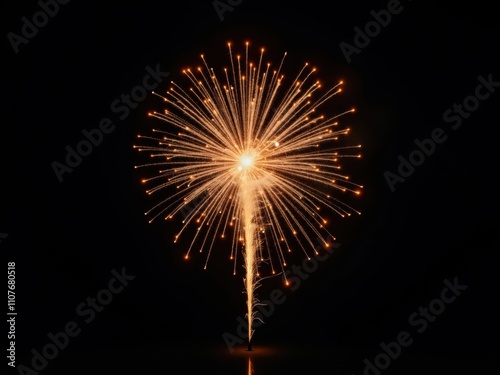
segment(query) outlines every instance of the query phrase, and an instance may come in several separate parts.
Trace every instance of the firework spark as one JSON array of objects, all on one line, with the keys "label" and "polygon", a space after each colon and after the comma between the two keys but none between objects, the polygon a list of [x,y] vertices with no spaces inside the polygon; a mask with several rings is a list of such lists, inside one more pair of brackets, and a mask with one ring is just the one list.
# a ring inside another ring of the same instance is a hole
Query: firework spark
[{"label": "firework spark", "polygon": [[198,201],[197,205],[185,215],[174,242],[178,241],[191,223],[198,226],[184,257],[188,259],[193,249],[206,254],[205,269],[217,239],[231,238],[230,257],[233,261],[233,273],[236,274],[240,255],[245,270],[244,285],[247,296],[248,342],[250,350],[258,300],[255,295],[265,269],[267,275],[282,275],[285,285],[289,284],[285,274],[286,261],[284,254],[294,247],[300,248],[308,258],[317,252],[311,238],[321,238],[326,248],[330,234],[325,228],[327,221],[320,212],[323,207],[344,217],[359,212],[335,197],[337,192],[349,192],[360,194],[361,186],[352,182],[340,170],[339,159],[347,157],[358,158],[360,145],[339,147],[336,143],[339,137],[348,134],[349,128],[337,129],[339,117],[355,111],[350,109],[330,117],[318,114],[318,109],[341,91],[341,81],[314,100],[312,98],[321,87],[319,81],[312,80],[315,70],[306,63],[293,80],[285,87],[285,78],[281,71],[287,53],[276,68],[272,68],[270,63],[264,63],[264,48],[255,63],[250,60],[247,42],[244,56],[234,55],[228,43],[230,68],[226,68],[218,75],[201,54],[203,67],[183,70],[191,87],[185,89],[173,82],[165,96],[158,95],[168,104],[164,112],[153,112],[148,115],[163,121],[166,130],[154,129],[151,136],[138,135],[145,144],[133,147],[141,151],[149,152],[153,162],[135,167],[152,167],[157,169],[152,176],[142,181],[153,185],[146,193],[164,193],[160,202],[147,212],[152,221],[159,217],[169,220],[179,215],[190,202]]}]

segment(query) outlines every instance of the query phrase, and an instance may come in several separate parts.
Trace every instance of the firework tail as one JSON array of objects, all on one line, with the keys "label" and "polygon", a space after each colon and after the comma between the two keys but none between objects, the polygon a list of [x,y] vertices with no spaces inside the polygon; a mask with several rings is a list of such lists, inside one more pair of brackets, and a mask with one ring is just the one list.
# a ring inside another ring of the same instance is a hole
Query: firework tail
[{"label": "firework tail", "polygon": [[254,310],[256,299],[254,293],[258,282],[257,245],[257,226],[255,222],[256,208],[254,189],[253,184],[243,177],[241,181],[241,202],[243,214],[244,232],[244,261],[246,274],[244,279],[245,289],[247,296],[247,310],[248,332],[248,350],[252,351],[252,345]]}]

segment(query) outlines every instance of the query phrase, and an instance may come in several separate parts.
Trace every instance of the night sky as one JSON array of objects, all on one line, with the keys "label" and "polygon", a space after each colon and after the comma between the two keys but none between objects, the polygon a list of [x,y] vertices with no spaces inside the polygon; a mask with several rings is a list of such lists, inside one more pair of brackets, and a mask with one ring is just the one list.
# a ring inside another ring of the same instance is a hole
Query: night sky
[{"label": "night sky", "polygon": [[[334,252],[317,263],[306,263],[298,250],[287,261],[299,269],[294,290],[286,289],[279,277],[267,279],[257,293],[261,300],[271,300],[263,324],[255,330],[252,362],[255,374],[449,374],[494,373],[500,369],[498,307],[498,221],[499,200],[496,128],[499,124],[500,68],[498,13],[488,2],[456,3],[452,7],[407,0],[362,4],[346,1],[268,2],[247,0],[117,2],[115,6],[79,1],[34,0],[2,4],[3,118],[0,135],[0,245],[5,273],[15,261],[15,324],[6,323],[4,343],[10,348],[9,329],[15,334],[15,369],[2,357],[9,374],[167,373],[181,371],[187,374],[247,374],[248,358],[244,343],[225,344],[228,338],[239,340],[239,321],[246,311],[241,272],[234,277],[228,256],[230,241],[216,243],[208,269],[203,271],[204,255],[182,259],[190,238],[172,243],[181,220],[149,224],[144,212],[159,201],[148,195],[140,181],[144,174],[133,167],[147,159],[132,148],[137,136],[158,127],[158,121],[146,116],[149,111],[163,109],[163,102],[148,91],[146,98],[128,104],[121,100],[146,82],[160,93],[168,89],[171,80],[187,83],[181,69],[199,66],[201,52],[216,70],[229,65],[227,41],[239,52],[249,40],[251,52],[266,48],[265,59],[277,64],[287,51],[283,72],[291,78],[306,61],[318,68],[316,75],[326,87],[344,80],[344,92],[323,110],[330,115],[355,106],[356,112],[343,120],[352,130],[345,143],[362,144],[362,159],[344,161],[343,167],[353,180],[364,186],[361,196],[339,195],[363,215],[343,219],[331,213],[328,229],[336,235]],[[91,151],[68,166],[67,153],[98,128]],[[57,174],[53,165],[66,168]]]}]

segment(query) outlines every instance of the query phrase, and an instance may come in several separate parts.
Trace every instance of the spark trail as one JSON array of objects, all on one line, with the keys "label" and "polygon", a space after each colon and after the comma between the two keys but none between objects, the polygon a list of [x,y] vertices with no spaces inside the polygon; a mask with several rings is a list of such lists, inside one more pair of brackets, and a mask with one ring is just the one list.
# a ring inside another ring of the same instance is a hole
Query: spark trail
[{"label": "spark trail", "polygon": [[[286,52],[277,68],[271,69],[271,63],[264,64],[264,48],[255,64],[250,59],[246,42],[245,56],[234,57],[229,43],[230,68],[223,69],[222,79],[201,55],[203,67],[198,67],[196,75],[190,68],[183,71],[190,85],[188,90],[173,82],[165,97],[158,94],[168,105],[164,112],[153,112],[149,114],[165,125],[165,130],[153,129],[153,136],[138,136],[145,144],[133,147],[149,153],[153,161],[136,167],[156,168],[156,173],[142,181],[153,185],[147,194],[162,193],[162,198],[146,215],[152,215],[151,222],[162,215],[167,221],[184,212],[181,228],[174,238],[176,243],[192,223],[198,225],[185,255],[187,260],[194,248],[206,253],[205,269],[216,241],[230,237],[232,243],[229,257],[233,262],[233,273],[236,274],[240,254],[245,271],[244,284],[247,297],[248,343],[251,350],[254,320],[258,318],[255,308],[259,302],[254,293],[262,281],[261,268],[270,276],[281,274],[287,286],[285,253],[296,247],[308,258],[317,251],[311,238],[320,238],[326,248],[331,234],[326,230],[327,220],[320,212],[323,207],[344,217],[357,211],[335,196],[347,192],[359,194],[362,186],[350,181],[348,176],[340,172],[339,159],[362,156],[356,151],[362,146],[336,146],[339,137],[349,134],[349,128],[337,129],[339,118],[355,110],[350,109],[330,117],[317,114],[318,109],[341,91],[341,82],[329,89],[313,101],[312,97],[322,86],[311,78],[316,70],[306,63],[295,78],[284,88],[285,77],[281,72]],[[185,207],[194,201],[198,203],[185,214]]]},{"label": "spark trail", "polygon": [[251,339],[253,334],[252,325],[254,317],[254,305],[256,301],[254,294],[257,284],[257,272],[258,268],[257,259],[257,251],[256,235],[258,229],[254,220],[256,213],[256,200],[254,194],[254,188],[252,183],[246,175],[241,179],[241,204],[243,208],[242,212],[245,242],[244,245],[244,261],[246,274],[245,281],[245,286],[247,297],[247,316],[249,331],[248,336],[249,350],[251,350]]}]

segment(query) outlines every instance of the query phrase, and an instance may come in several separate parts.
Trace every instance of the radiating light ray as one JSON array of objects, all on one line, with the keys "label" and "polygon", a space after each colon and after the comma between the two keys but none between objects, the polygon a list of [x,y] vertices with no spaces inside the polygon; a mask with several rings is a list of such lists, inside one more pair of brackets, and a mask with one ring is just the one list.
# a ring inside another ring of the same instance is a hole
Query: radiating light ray
[{"label": "radiating light ray", "polygon": [[[332,234],[325,228],[328,222],[321,212],[334,212],[343,217],[360,213],[337,196],[348,191],[359,196],[362,186],[350,181],[348,176],[340,171],[339,158],[360,158],[359,145],[337,146],[339,138],[348,135],[350,128],[338,129],[340,119],[355,110],[349,109],[329,117],[318,113],[321,107],[342,91],[342,80],[321,95],[322,85],[313,79],[316,70],[306,63],[285,88],[287,81],[282,71],[286,52],[276,69],[264,61],[264,49],[260,50],[257,64],[250,60],[249,46],[246,42],[244,56],[234,55],[228,43],[230,68],[218,73],[208,65],[205,55],[201,55],[202,67],[182,70],[189,84],[188,88],[173,81],[165,96],[155,93],[167,103],[165,112],[151,112],[151,117],[161,120],[165,130],[153,129],[153,135],[139,137],[143,145],[133,147],[150,154],[152,161],[136,167],[155,168],[156,172],[142,182],[151,185],[147,194],[164,194],[158,203],[146,212],[152,221],[160,217],[170,220],[182,214],[181,226],[174,238],[176,243],[193,224],[197,226],[185,255],[187,260],[194,249],[206,255],[204,267],[206,268],[217,240],[229,238],[231,242],[229,258],[233,261],[233,274],[237,273],[240,258],[245,271],[244,284],[247,297],[247,317],[249,329],[249,346],[253,335],[252,323],[258,318],[256,308],[260,303],[255,294],[263,277],[262,268],[271,276],[281,274],[287,286],[285,254],[297,246],[308,259],[318,253],[311,238],[319,238],[324,244]],[[195,201],[196,205],[184,214],[184,209]]]}]

